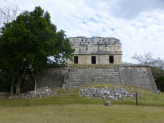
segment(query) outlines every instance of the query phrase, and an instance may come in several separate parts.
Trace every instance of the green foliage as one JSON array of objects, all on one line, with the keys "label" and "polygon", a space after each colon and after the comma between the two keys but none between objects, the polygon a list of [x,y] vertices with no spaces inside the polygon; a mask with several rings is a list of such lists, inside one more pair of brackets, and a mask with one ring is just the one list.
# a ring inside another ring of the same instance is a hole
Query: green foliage
[{"label": "green foliage", "polygon": [[[22,12],[17,18],[17,19],[13,21],[10,23],[6,23],[4,27],[2,29],[2,34],[3,34],[0,38],[0,58],[1,56],[0,65],[0,69],[5,72],[14,73],[17,78],[17,85],[20,86],[22,78],[26,75],[33,75],[34,77],[44,68],[47,63],[52,64],[57,64],[57,61],[54,61],[48,58],[50,56],[55,56],[55,58],[60,59],[58,58],[63,59],[63,61],[67,58],[71,59],[71,55],[74,51],[74,49],[71,49],[68,38],[66,38],[65,32],[62,30],[58,32],[56,26],[53,24],[51,22],[49,13],[44,11],[41,7],[36,7],[34,11],[31,12],[27,11]],[[60,55],[61,53],[63,57],[56,57]]]},{"label": "green foliage", "polygon": [[159,90],[164,91],[164,72],[161,68],[159,69],[158,67],[152,66],[150,68],[154,77],[156,85]]},{"label": "green foliage", "polygon": [[5,73],[0,72],[0,91],[2,91],[6,92],[10,90],[10,76],[3,74]]},{"label": "green foliage", "polygon": [[164,91],[164,76],[159,77],[156,81],[155,81],[158,89],[162,91],[163,93]]},{"label": "green foliage", "polygon": [[88,45],[86,45],[86,52],[88,49]]}]

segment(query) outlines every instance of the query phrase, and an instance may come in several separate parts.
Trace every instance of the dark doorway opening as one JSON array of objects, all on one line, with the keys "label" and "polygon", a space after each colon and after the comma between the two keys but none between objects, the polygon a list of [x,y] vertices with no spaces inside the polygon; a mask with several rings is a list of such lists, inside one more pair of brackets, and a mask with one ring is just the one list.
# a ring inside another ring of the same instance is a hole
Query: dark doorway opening
[{"label": "dark doorway opening", "polygon": [[74,56],[74,63],[77,64],[78,64],[78,56]]},{"label": "dark doorway opening", "polygon": [[109,63],[114,63],[114,57],[113,56],[109,56]]},{"label": "dark doorway opening", "polygon": [[92,56],[92,59],[91,57],[92,64],[96,64],[96,56]]}]

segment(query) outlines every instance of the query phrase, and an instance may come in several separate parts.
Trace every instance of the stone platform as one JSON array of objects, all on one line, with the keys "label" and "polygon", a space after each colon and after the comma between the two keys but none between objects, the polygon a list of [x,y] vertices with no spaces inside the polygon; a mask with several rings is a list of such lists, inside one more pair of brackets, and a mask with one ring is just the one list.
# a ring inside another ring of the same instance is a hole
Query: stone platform
[{"label": "stone platform", "polygon": [[44,86],[53,87],[57,87],[70,88],[74,88],[81,85],[91,84],[100,83],[106,83],[111,84],[122,85],[126,84],[135,86],[148,89],[153,91],[157,91],[157,88],[153,77],[149,66],[143,65],[109,65],[111,64],[105,65],[80,65],[75,65],[64,66],[53,68],[51,67],[47,68],[47,76],[43,77],[42,76],[38,77],[37,82],[37,87],[46,87]]}]

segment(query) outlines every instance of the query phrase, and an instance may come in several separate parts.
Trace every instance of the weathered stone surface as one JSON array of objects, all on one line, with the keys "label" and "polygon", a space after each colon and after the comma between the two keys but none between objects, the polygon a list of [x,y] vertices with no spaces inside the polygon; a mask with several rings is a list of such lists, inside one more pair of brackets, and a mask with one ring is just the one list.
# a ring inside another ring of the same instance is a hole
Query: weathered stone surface
[{"label": "weathered stone surface", "polygon": [[[109,64],[109,55],[114,57],[114,64],[121,64],[122,62],[122,56],[121,45],[120,40],[116,39],[117,38],[107,37],[93,37],[89,38],[83,37],[70,37],[69,40],[72,48],[75,49],[74,56],[78,56],[78,63],[81,64],[92,64],[91,61],[91,57],[94,56],[96,57],[96,64]],[[69,60],[67,60],[68,65],[69,64],[73,64],[73,62]]]},{"label": "weathered stone surface", "polygon": [[[73,61],[67,60],[67,63],[71,66],[60,66],[52,68],[48,67],[45,69],[46,77],[38,77],[37,80],[37,87],[46,87],[44,86],[52,87],[56,87],[60,86],[60,88],[63,84],[63,89],[66,88],[75,88],[80,85],[102,83],[116,84],[124,86],[124,84],[133,85],[139,87],[145,88],[153,91],[157,91],[157,87],[156,87],[154,79],[150,70],[149,66],[143,65],[122,65],[122,53],[120,40],[110,37],[97,37],[87,38],[83,36],[79,36],[77,37],[70,37],[69,39],[71,46],[71,47],[75,49],[75,51],[73,55],[78,57],[78,64],[76,64],[75,65]],[[111,56],[113,60],[112,60],[114,64],[111,64],[110,58]],[[94,63],[92,61],[92,55],[95,58]],[[96,64],[96,68],[90,65],[92,64]],[[98,66],[97,64],[103,64]],[[71,64],[73,64],[73,68]],[[113,90],[116,91],[118,90]]]},{"label": "weathered stone surface", "polygon": [[120,74],[121,80],[124,80],[124,84],[132,85],[135,86],[148,89],[153,91],[157,91],[157,88],[153,77],[149,66],[143,65],[123,65],[123,66],[119,68],[119,72]]},{"label": "weathered stone surface", "polygon": [[105,106],[111,106],[111,102],[108,100],[107,102],[106,100]]},{"label": "weathered stone surface", "polygon": [[[82,89],[78,92],[80,95],[84,95],[86,97],[99,97],[105,100],[107,99],[112,100],[116,99],[115,100],[126,98],[128,94],[128,97],[132,97],[132,99],[135,95],[132,93],[128,93],[125,89],[116,87],[112,88],[106,86],[106,87],[100,89],[98,88],[90,88]],[[96,93],[96,94],[91,91],[88,90],[102,90],[100,91],[98,92],[100,93]],[[126,96],[124,95],[125,93],[126,95]]]},{"label": "weathered stone surface", "polygon": [[[124,86],[122,85],[126,84],[131,85],[138,87],[145,88],[153,91],[157,91],[157,88],[154,79],[150,70],[149,66],[137,65],[100,65],[93,67],[95,66],[87,65],[70,65],[70,67],[66,66],[59,67],[53,68],[48,68],[46,69],[47,73],[47,76],[41,77],[41,76],[37,78],[37,87],[39,88],[47,86],[50,87],[61,87],[63,84],[63,89],[70,88],[75,88],[82,85],[100,83],[115,84]],[[103,90],[94,90],[97,91],[105,91]],[[117,89],[113,90],[117,92]],[[95,94],[98,92],[94,92]],[[105,66],[105,68],[102,67]]]},{"label": "weathered stone surface", "polygon": [[161,91],[157,90],[159,91],[154,91],[154,94],[161,94]]},{"label": "weathered stone surface", "polygon": [[[98,68],[94,69],[88,69],[84,68],[84,70],[81,65],[81,67],[77,69],[73,68],[69,69],[69,72],[67,72],[64,81],[65,79],[65,84],[66,88],[70,88],[75,86],[86,85],[84,84],[104,83],[122,85],[122,86],[125,84],[132,85],[138,87],[145,88],[153,91],[157,91],[157,88],[154,79],[150,70],[149,66],[137,65],[125,65],[115,66],[107,65],[105,66],[109,66],[105,69]],[[117,91],[117,89],[113,90],[116,91]],[[77,64],[76,66],[78,66]],[[122,91],[121,89],[120,91]]]},{"label": "weathered stone surface", "polygon": [[[41,75],[40,73],[39,76],[38,76],[36,81],[37,85],[37,88],[47,87],[46,86],[50,88],[55,87],[62,87],[63,83],[64,83],[64,79],[65,73],[69,72],[68,71],[68,67],[66,64],[65,66],[49,67],[47,66]],[[63,87],[64,89],[64,86]]]},{"label": "weathered stone surface", "polygon": [[42,87],[44,88],[39,88],[35,91],[30,91],[24,94],[20,94],[19,96],[17,95],[10,96],[9,99],[18,98],[34,98],[38,97],[41,98],[47,96],[53,96],[57,95],[57,92],[52,92],[50,88],[46,87]]},{"label": "weathered stone surface", "polygon": [[114,100],[114,96],[108,96],[109,101],[110,100]]}]

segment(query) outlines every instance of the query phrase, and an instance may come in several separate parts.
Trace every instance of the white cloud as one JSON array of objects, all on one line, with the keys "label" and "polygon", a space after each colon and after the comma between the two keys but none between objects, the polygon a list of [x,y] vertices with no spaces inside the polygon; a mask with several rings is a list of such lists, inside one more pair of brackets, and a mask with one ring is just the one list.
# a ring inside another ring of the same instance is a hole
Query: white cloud
[{"label": "white cloud", "polygon": [[[115,37],[121,40],[122,45],[123,57],[123,61],[132,62],[131,57],[136,52],[139,54],[144,54],[142,53],[151,51],[154,55],[154,57],[158,57],[164,58],[163,45],[164,47],[164,34],[163,36],[164,30],[164,0],[46,0],[48,1],[42,0],[16,0],[20,8],[20,11],[27,10],[31,11],[34,10],[35,6],[41,6],[44,10],[49,12],[51,15],[52,24],[53,23],[56,25],[58,30],[62,29],[65,30],[68,37],[83,36],[89,37],[94,36],[111,37]],[[0,7],[3,5],[1,3]]]}]

